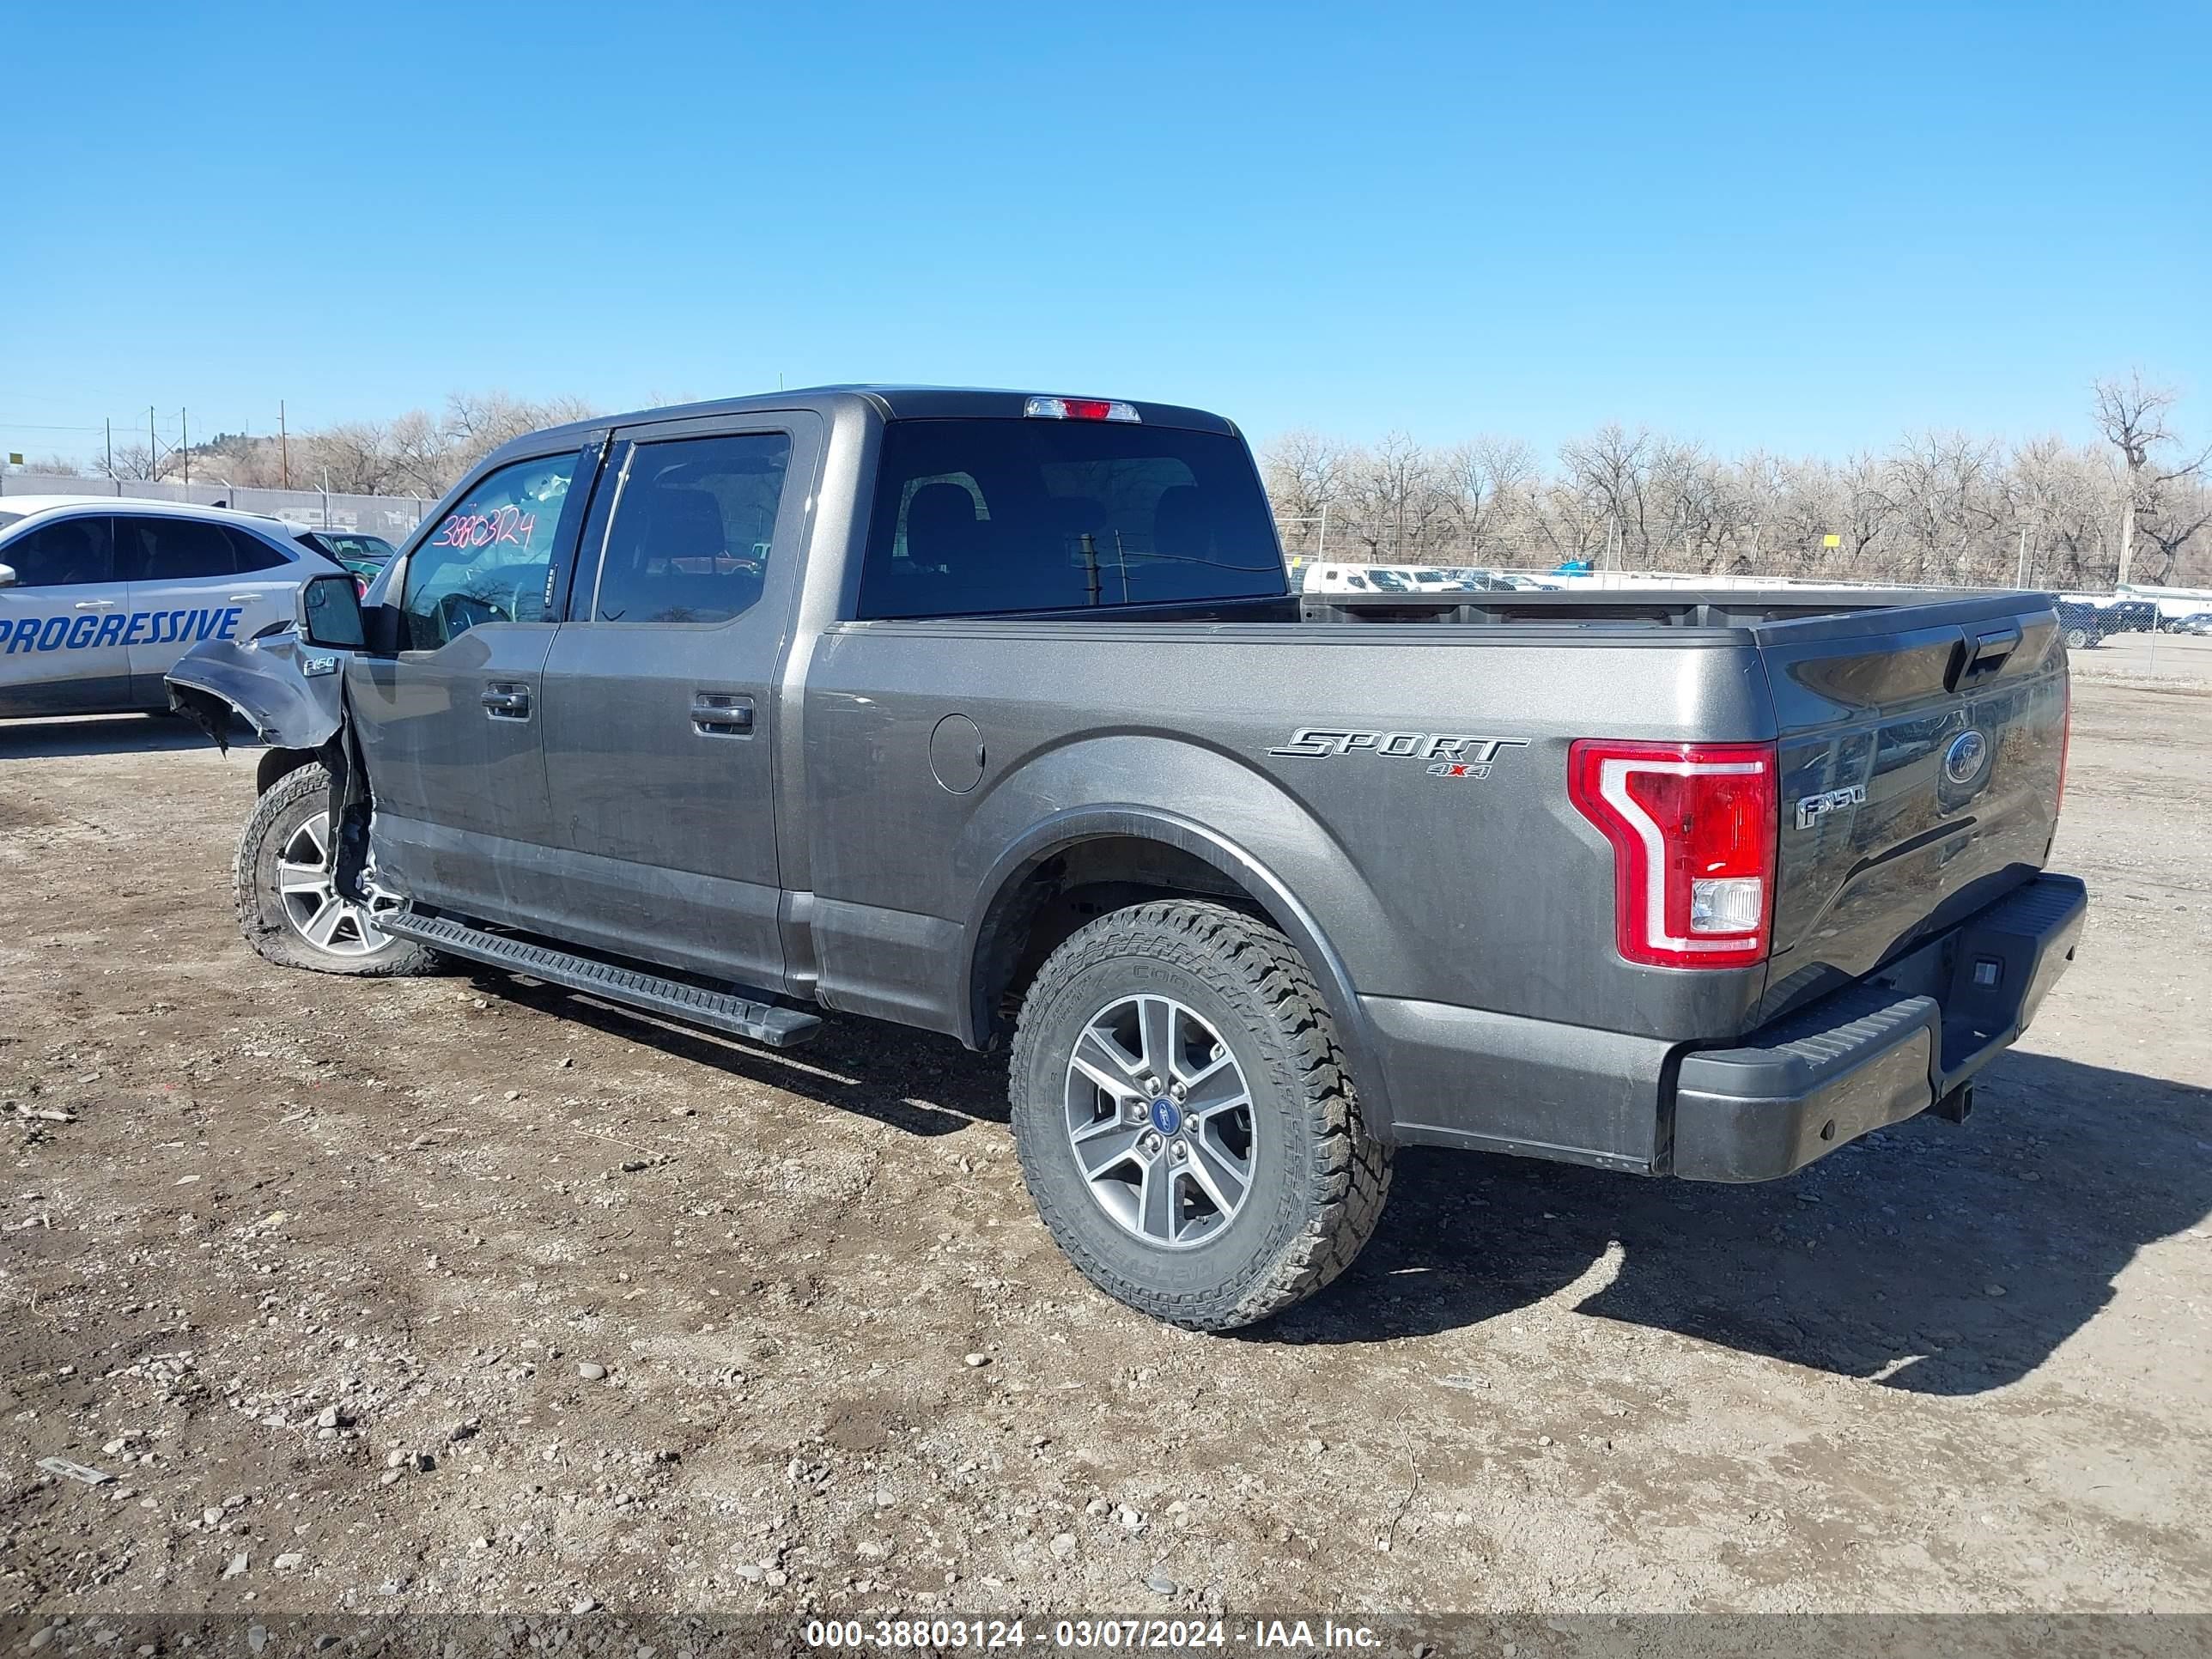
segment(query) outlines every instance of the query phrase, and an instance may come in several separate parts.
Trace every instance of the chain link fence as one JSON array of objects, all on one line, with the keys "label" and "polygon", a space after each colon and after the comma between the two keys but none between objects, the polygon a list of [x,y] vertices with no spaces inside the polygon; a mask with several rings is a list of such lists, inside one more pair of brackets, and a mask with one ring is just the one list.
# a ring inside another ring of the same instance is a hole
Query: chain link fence
[{"label": "chain link fence", "polygon": [[426,498],[352,495],[317,490],[234,487],[222,482],[118,480],[0,471],[0,498],[37,495],[105,496],[218,506],[276,517],[296,526],[373,533],[395,544],[413,530],[434,502]]}]

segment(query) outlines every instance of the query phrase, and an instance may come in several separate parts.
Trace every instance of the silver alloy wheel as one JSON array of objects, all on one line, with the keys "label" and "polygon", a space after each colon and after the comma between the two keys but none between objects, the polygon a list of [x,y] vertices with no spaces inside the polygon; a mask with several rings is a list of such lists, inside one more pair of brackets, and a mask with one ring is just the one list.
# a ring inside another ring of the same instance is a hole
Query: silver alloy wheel
[{"label": "silver alloy wheel", "polygon": [[1197,1246],[1221,1233],[1241,1210],[1251,1188],[1256,1140],[1249,1084],[1232,1052],[1209,1023],[1186,1006],[1164,996],[1141,994],[1119,998],[1087,1020],[1072,1053],[1066,1081],[1066,1121],[1071,1147],[1093,1198],[1121,1227],[1149,1243],[1175,1249]]},{"label": "silver alloy wheel", "polygon": [[373,954],[388,945],[390,938],[374,925],[374,915],[397,902],[380,896],[368,908],[342,898],[336,893],[328,863],[328,813],[318,811],[296,828],[280,852],[276,869],[279,896],[288,921],[301,938],[317,949],[337,956],[360,957]]}]

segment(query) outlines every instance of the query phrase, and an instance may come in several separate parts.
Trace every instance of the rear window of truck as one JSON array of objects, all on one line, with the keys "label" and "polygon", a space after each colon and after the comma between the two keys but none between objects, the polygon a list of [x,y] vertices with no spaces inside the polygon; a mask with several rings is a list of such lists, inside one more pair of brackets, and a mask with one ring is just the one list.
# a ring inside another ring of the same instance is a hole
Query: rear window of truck
[{"label": "rear window of truck", "polygon": [[971,419],[904,419],[887,423],[858,604],[861,619],[944,617],[1259,598],[1284,594],[1288,582],[1270,514],[1245,445],[1228,434],[1117,422]]}]

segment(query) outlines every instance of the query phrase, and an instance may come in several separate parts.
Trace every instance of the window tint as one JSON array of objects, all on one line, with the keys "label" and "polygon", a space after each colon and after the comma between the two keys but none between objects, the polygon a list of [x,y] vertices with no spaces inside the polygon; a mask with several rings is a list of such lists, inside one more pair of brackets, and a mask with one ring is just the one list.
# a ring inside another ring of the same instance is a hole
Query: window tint
[{"label": "window tint", "polygon": [[631,453],[607,537],[591,617],[603,622],[712,623],[727,620],[750,608],[761,596],[791,445],[787,434],[726,435],[638,444]]},{"label": "window tint", "polygon": [[1288,586],[1273,523],[1244,444],[1228,434],[1118,423],[1028,420],[897,420],[887,425],[860,599],[861,617],[928,617],[1281,595]]},{"label": "window tint", "polygon": [[236,556],[224,526],[208,521],[119,516],[116,521],[116,568],[120,580],[149,582],[172,581],[234,574]]},{"label": "window tint", "polygon": [[110,522],[105,516],[69,519],[34,529],[0,547],[0,562],[15,568],[19,584],[24,586],[78,586],[113,580]]},{"label": "window tint", "polygon": [[541,620],[554,549],[577,459],[574,453],[511,464],[481,479],[410,554],[401,606],[406,649],[434,649],[480,622]]},{"label": "window tint", "polygon": [[283,555],[272,546],[254,535],[232,526],[226,526],[226,532],[232,544],[237,572],[242,574],[272,568],[287,562]]}]

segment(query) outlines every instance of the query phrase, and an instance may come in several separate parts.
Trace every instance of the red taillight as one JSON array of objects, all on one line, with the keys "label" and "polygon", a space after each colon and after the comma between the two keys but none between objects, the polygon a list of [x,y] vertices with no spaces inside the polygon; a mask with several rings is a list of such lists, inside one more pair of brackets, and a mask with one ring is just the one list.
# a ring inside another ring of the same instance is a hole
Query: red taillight
[{"label": "red taillight", "polygon": [[2054,822],[2063,806],[2069,755],[2070,748],[2070,672],[2062,682],[2062,726],[2061,748],[2058,761],[2057,793],[2053,811]]},{"label": "red taillight", "polygon": [[1778,763],[1772,745],[1649,744],[1593,740],[1576,741],[1570,749],[1569,789],[1574,805],[1604,832],[1615,851],[1617,949],[1631,963],[1674,967],[1739,967],[1764,960],[1769,953],[1778,835]]},{"label": "red taillight", "polygon": [[368,580],[356,574],[355,578],[357,592],[357,597],[365,599],[368,585]]}]

